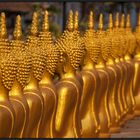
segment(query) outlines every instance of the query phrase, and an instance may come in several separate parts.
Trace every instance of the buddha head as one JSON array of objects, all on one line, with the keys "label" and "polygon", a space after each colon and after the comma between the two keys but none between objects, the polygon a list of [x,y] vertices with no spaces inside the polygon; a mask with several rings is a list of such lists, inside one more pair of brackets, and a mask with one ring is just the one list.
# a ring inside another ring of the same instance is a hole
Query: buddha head
[{"label": "buddha head", "polygon": [[88,28],[86,32],[85,33],[84,38],[84,42],[86,50],[86,52],[87,56],[91,59],[93,63],[97,64],[98,59],[100,51],[100,47],[98,45],[97,39],[94,32],[93,25],[94,27],[93,18],[93,13],[91,10],[90,13],[88,23]]},{"label": "buddha head", "polygon": [[0,73],[1,81],[5,88],[10,91],[13,84],[14,80],[16,76],[17,68],[17,64],[18,66],[16,59],[12,53],[0,53]]},{"label": "buddha head", "polygon": [[49,26],[48,15],[48,11],[45,11],[44,13],[44,17],[42,25],[42,29],[40,33],[39,34],[39,48],[42,53],[42,57],[43,55],[46,60],[41,62],[45,63],[44,64],[45,68],[44,70],[46,70],[50,75],[54,75],[54,73],[56,69],[57,64],[59,57],[59,51],[55,46],[53,42],[51,32],[49,32]]},{"label": "buddha head", "polygon": [[35,79],[39,80],[40,81],[42,77],[43,72],[45,68],[46,56],[44,49],[40,48],[39,41],[39,37],[37,36],[38,34],[38,18],[37,18],[38,16],[36,12],[34,12],[33,15],[31,28],[29,36],[27,37],[26,46],[25,44],[26,48],[25,46],[27,53],[28,51],[30,58],[31,56],[31,65],[30,74],[32,73]]},{"label": "buddha head", "polygon": [[136,45],[136,39],[134,35],[131,30],[130,16],[130,14],[128,14],[126,20],[126,25],[127,39],[129,40],[128,53],[131,55],[134,53]]},{"label": "buddha head", "polygon": [[137,23],[135,34],[136,40],[136,51],[140,52],[138,51],[140,51],[140,46],[139,48],[140,44],[140,13],[138,13],[138,17],[137,20],[138,18]]},{"label": "buddha head", "polygon": [[73,28],[74,32],[73,30],[75,37],[76,40],[78,36],[80,36],[79,28],[79,24],[78,21],[79,23],[78,19],[79,21],[78,11],[76,11],[74,15],[74,23],[73,21],[74,30]]},{"label": "buddha head", "polygon": [[120,46],[120,40],[119,25],[119,14],[117,11],[115,18],[115,23],[113,29],[113,35],[114,33],[113,37],[113,41],[112,44],[113,42],[112,47],[112,54],[114,55],[111,55],[115,58],[118,58],[122,56],[122,50]]},{"label": "buddha head", "polygon": [[118,57],[118,53],[117,48],[118,46],[116,45],[119,45],[117,38],[113,29],[113,23],[112,14],[109,14],[108,30],[108,44],[110,48],[109,50],[109,54],[113,57],[111,58],[115,58],[114,59]]},{"label": "buddha head", "polygon": [[48,19],[49,14],[47,10],[44,12],[44,16],[42,24],[42,28],[40,32],[39,33],[39,39],[40,43],[42,43],[47,44],[45,43],[50,44],[52,45],[53,43],[52,35],[50,31],[49,30],[49,17]]},{"label": "buddha head", "polygon": [[23,87],[27,84],[29,79],[29,75],[31,64],[31,59],[27,51],[25,50],[24,43],[22,40],[22,35],[21,22],[21,18],[19,15],[16,17],[16,21],[15,28],[13,34],[13,40],[10,42],[11,52],[15,57],[17,62],[18,66],[17,66],[16,79],[20,84]]},{"label": "buddha head", "polygon": [[120,36],[119,34],[120,40],[120,47],[121,51],[120,51],[123,57],[127,52],[129,43],[126,36],[124,35],[125,33],[125,27],[124,29],[125,23],[125,18],[124,14],[121,15],[120,28],[120,34],[119,32]]},{"label": "buddha head", "polygon": [[105,31],[103,31],[103,16],[101,13],[99,19],[99,24],[98,28],[99,28],[97,32],[98,34],[98,40],[97,40],[99,44],[98,45],[100,44],[100,52],[102,57],[105,62],[108,60],[109,52],[109,48],[110,50],[108,43],[108,39]]},{"label": "buddha head", "polygon": [[14,80],[16,76],[17,68],[17,62],[15,57],[13,53],[10,52],[10,46],[8,41],[6,37],[7,37],[6,22],[5,17],[5,13],[2,12],[1,15],[1,20],[0,18],[1,22],[0,29],[1,30],[0,35],[0,77],[1,81],[0,83],[2,83],[7,90],[11,90],[11,88],[13,84]]},{"label": "buddha head", "polygon": [[85,52],[83,45],[84,47],[83,41],[80,36],[77,36],[77,39],[75,39],[75,35],[73,31],[74,30],[73,27],[73,13],[74,12],[70,11],[67,23],[66,30],[67,31],[64,31],[63,35],[56,41],[56,45],[60,52],[60,61],[66,64],[67,65],[72,66],[70,67],[74,70],[78,69],[81,63],[82,59],[84,55],[84,50]]}]

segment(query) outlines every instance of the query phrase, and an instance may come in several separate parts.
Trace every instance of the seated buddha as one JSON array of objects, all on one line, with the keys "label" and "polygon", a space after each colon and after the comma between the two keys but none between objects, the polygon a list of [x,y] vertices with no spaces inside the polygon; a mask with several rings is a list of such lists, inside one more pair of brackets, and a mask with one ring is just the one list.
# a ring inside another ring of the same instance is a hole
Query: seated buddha
[{"label": "seated buddha", "polygon": [[44,111],[43,115],[39,129],[39,137],[48,138],[53,138],[54,136],[54,132],[55,128],[54,123],[55,125],[55,116],[57,104],[57,95],[55,86],[53,80],[54,73],[56,68],[59,57],[59,52],[55,46],[54,46],[52,38],[50,31],[49,33],[48,13],[46,10],[44,13],[44,17],[42,25],[42,29],[40,33],[39,34],[39,46],[42,51],[43,52],[45,57],[44,66],[44,70],[43,70],[41,79],[39,83],[40,90],[43,96],[44,100]]},{"label": "seated buddha", "polygon": [[84,58],[84,64],[82,65],[82,69],[81,73],[83,80],[83,88],[81,100],[80,111],[82,127],[82,135],[83,139],[85,137],[97,137],[100,130],[100,123],[98,113],[99,115],[99,108],[98,106],[99,98],[98,98],[100,90],[99,86],[100,84],[100,80],[99,75],[95,67],[95,66],[97,63],[98,58],[99,54],[99,47],[97,47],[96,42],[95,32],[93,28],[93,12],[91,11],[89,16],[88,27],[84,35],[84,41],[86,50],[86,54]]},{"label": "seated buddha", "polygon": [[2,138],[7,137],[5,138],[10,138],[13,136],[13,132],[15,123],[15,112],[13,107],[9,98],[9,91],[10,91],[14,81],[15,75],[16,77],[17,64],[16,60],[13,54],[11,52],[10,54],[9,43],[6,37],[7,37],[6,23],[5,18],[5,14],[3,13],[1,13],[1,21],[0,30],[1,28],[0,37],[0,44],[4,44],[0,46],[0,91],[1,89],[0,96],[0,137]]},{"label": "seated buddha", "polygon": [[129,74],[128,78],[129,77],[130,84],[129,89],[129,93],[127,97],[127,99],[129,103],[129,105],[132,105],[129,107],[129,111],[127,117],[128,121],[129,119],[133,119],[135,115],[134,113],[135,107],[134,92],[133,88],[134,72],[134,63],[132,57],[132,55],[135,49],[136,44],[136,40],[131,30],[130,20],[130,16],[128,13],[126,20],[126,24],[125,31],[124,31],[127,36],[126,41],[127,39],[127,45],[126,43],[127,50],[125,54],[124,58],[128,65],[128,69],[130,70]]},{"label": "seated buddha", "polygon": [[[99,56],[97,61],[97,65],[95,66],[99,74],[100,80],[100,94],[98,96],[99,100],[100,98],[99,105],[99,112],[100,128],[99,137],[104,138],[108,137],[110,136],[109,129],[111,125],[111,121],[109,111],[109,96],[108,96],[110,93],[109,89],[110,87],[110,79],[108,71],[106,67],[106,60],[105,62],[106,57],[105,52],[103,48],[104,46],[103,44],[105,40],[105,31],[103,31],[103,21],[102,21],[103,16],[101,13],[99,19],[99,24],[98,29],[96,33],[97,41],[97,46],[95,47],[99,47],[100,53],[99,51]],[[107,82],[104,82],[105,81]]]},{"label": "seated buddha", "polygon": [[26,84],[28,80],[30,67],[31,63],[29,55],[24,51],[24,43],[22,40],[21,20],[21,19],[19,15],[18,15],[16,19],[16,22],[14,31],[13,35],[14,39],[10,42],[11,51],[15,56],[16,60],[18,64],[16,75],[12,88],[9,93],[10,99],[11,102],[15,111],[16,119],[15,117],[14,132],[13,137],[21,138],[24,137],[28,137],[28,135],[24,134],[26,128],[28,124],[29,113],[29,109],[25,96],[23,92],[23,89]]},{"label": "seated buddha", "polygon": [[77,79],[76,74],[76,70],[79,66],[82,58],[84,54],[84,50],[82,46],[81,48],[82,42],[81,38],[74,39],[75,37],[73,33],[73,13],[74,12],[70,11],[66,29],[60,38],[56,41],[56,45],[60,52],[60,60],[58,64],[60,64],[58,70],[60,71],[58,71],[60,75],[60,80],[56,83],[56,87],[58,96],[58,101],[55,118],[55,137],[68,138],[77,138],[81,137],[82,132],[81,131],[80,107],[81,94],[82,94],[80,82]]},{"label": "seated buddha", "polygon": [[29,120],[28,125],[26,129],[26,136],[27,134],[29,138],[38,138],[39,136],[39,129],[43,114],[44,110],[44,100],[39,87],[39,81],[41,80],[44,67],[45,55],[43,55],[42,50],[39,48],[38,43],[39,43],[37,35],[38,35],[38,16],[36,12],[33,13],[33,17],[32,24],[30,34],[27,38],[25,45],[25,49],[29,54],[31,58],[31,67],[29,73],[29,81],[24,88],[24,94],[26,98],[27,102],[29,106]]},{"label": "seated buddha", "polygon": [[136,47],[133,54],[134,54],[133,58],[134,62],[134,71],[135,69],[134,74],[135,72],[134,76],[134,80],[133,84],[134,90],[134,98],[136,103],[135,110],[135,115],[138,116],[140,115],[140,101],[139,103],[140,97],[140,88],[139,84],[140,78],[140,14],[139,12],[138,17],[137,24],[135,33],[136,41]]},{"label": "seated buddha", "polygon": [[120,97],[120,90],[120,86],[119,84],[121,79],[120,78],[121,75],[120,74],[119,70],[116,65],[115,60],[116,53],[113,49],[115,42],[114,41],[113,43],[114,39],[113,37],[115,36],[113,31],[113,27],[112,14],[109,14],[109,17],[108,28],[106,32],[107,40],[106,45],[110,48],[107,50],[108,56],[108,58],[106,63],[107,69],[111,72],[113,72],[109,74],[112,75],[112,80],[113,78],[112,83],[114,84],[110,85],[113,87],[112,92],[110,92],[109,101],[109,109],[111,117],[111,122],[112,124],[110,128],[110,132],[113,133],[118,132],[120,130],[119,121],[121,114],[120,106],[119,105],[120,99],[119,95]]}]

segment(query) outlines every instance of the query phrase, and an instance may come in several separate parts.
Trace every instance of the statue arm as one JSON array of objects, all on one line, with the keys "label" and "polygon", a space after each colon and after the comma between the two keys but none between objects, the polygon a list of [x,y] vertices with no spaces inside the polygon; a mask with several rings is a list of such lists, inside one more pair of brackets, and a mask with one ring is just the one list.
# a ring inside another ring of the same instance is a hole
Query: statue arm
[{"label": "statue arm", "polygon": [[67,91],[64,90],[66,89],[61,89],[63,90],[59,90],[58,94],[59,96],[58,97],[58,101],[56,113],[55,122],[55,128],[57,132],[62,132],[60,131],[64,128],[62,128],[64,124],[64,121],[66,117],[67,113],[66,111],[68,110],[69,102],[67,99],[67,94],[66,96],[67,92]]}]

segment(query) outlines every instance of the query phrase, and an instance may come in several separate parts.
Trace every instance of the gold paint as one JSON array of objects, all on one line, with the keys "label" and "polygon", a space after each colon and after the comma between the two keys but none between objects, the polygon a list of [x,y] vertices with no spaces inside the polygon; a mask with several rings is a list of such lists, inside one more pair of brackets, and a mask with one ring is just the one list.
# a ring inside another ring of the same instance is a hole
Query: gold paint
[{"label": "gold paint", "polygon": [[60,52],[60,59],[59,63],[60,63],[59,67],[60,79],[61,80],[56,83],[56,87],[58,95],[58,103],[56,112],[55,123],[55,131],[56,129],[55,137],[72,137],[74,138],[81,137],[81,127],[80,110],[80,106],[81,90],[81,86],[79,80],[77,80],[76,71],[76,70],[79,66],[84,53],[83,47],[81,47],[82,45],[82,41],[80,38],[74,39],[76,35],[72,32],[73,30],[73,13],[74,12],[70,11],[67,23],[67,27],[61,37],[57,40],[56,45]]},{"label": "gold paint", "polygon": [[93,16],[93,12],[91,10],[90,12],[88,24],[88,28],[91,29],[95,28],[94,27]]},{"label": "gold paint", "polygon": [[33,17],[32,22],[32,24],[30,32],[30,35],[35,36],[39,35],[38,34],[38,23],[37,19],[38,21],[38,16],[37,12],[34,12],[33,15],[32,19]]},{"label": "gold paint", "polygon": [[6,22],[6,21],[5,17],[6,19],[5,14],[3,11],[1,14],[1,30],[0,34],[1,38],[6,38],[7,36]]},{"label": "gold paint", "polygon": [[78,30],[79,27],[78,22],[78,11],[75,12],[74,21],[74,30]]},{"label": "gold paint", "polygon": [[[140,114],[139,92],[140,54],[140,36],[140,13],[135,33],[131,31],[130,17],[129,13],[126,18],[126,27],[124,23],[125,17],[123,13],[119,24],[119,13],[116,14],[115,24],[113,28],[112,14],[109,15],[108,29],[104,32],[103,23],[103,15],[100,13],[98,30],[94,31],[93,12],[91,11],[89,15],[88,28],[82,36],[79,30],[78,15],[78,10],[73,15],[73,11],[71,10],[68,17],[66,28],[61,36],[54,42],[52,34],[49,30],[49,15],[48,11],[44,11],[44,16],[42,24],[42,28],[40,32],[38,32],[38,16],[37,11],[33,13],[32,23],[30,32],[25,41],[25,44],[22,38],[21,17],[18,15],[16,19],[15,28],[13,32],[13,39],[8,42],[5,15],[2,11],[0,21],[0,74],[0,112],[1,118],[0,137],[14,137],[23,138],[21,137],[38,138],[40,137],[45,138],[75,138],[86,137],[90,138],[97,137],[101,138],[110,137],[110,133],[118,132],[122,124]],[[57,78],[54,80],[55,74],[57,74]]]},{"label": "gold paint", "polygon": [[103,29],[103,14],[100,14],[99,19],[98,29],[102,31]]},{"label": "gold paint", "polygon": [[135,115],[139,115],[140,113],[140,109],[139,111],[140,107],[140,101],[139,103],[140,95],[140,87],[139,89],[140,85],[139,87],[140,73],[140,36],[139,38],[140,32],[140,12],[138,15],[138,19],[135,33],[136,43],[136,47],[134,53],[134,62],[133,60],[135,69],[134,74],[135,72],[133,85],[134,87],[134,96],[136,104],[135,111]]},{"label": "gold paint", "polygon": [[[100,51],[98,59],[98,62],[96,66],[101,81],[100,86],[100,93],[98,98],[100,99],[99,104],[99,117],[101,129],[100,130],[99,137],[108,137],[110,136],[109,131],[109,129],[111,125],[111,118],[110,118],[108,102],[109,102],[108,94],[110,94],[110,91],[109,91],[111,87],[109,87],[110,85],[110,76],[106,67],[106,62],[108,58],[108,51],[109,53],[108,46],[106,44],[107,39],[105,37],[107,32],[103,31],[103,16],[101,13],[99,19],[99,24],[98,28],[99,28],[96,34],[98,43],[97,42],[97,47],[101,46],[100,47]],[[102,82],[105,81],[107,82]]]},{"label": "gold paint", "polygon": [[120,124],[123,124],[124,121],[122,120],[124,115],[126,112],[126,103],[123,99],[124,95],[123,97],[124,91],[124,86],[126,77],[125,76],[126,72],[125,74],[125,69],[122,64],[120,60],[120,59],[122,55],[122,51],[120,45],[120,35],[119,30],[121,29],[117,26],[119,26],[119,13],[116,14],[115,24],[115,28],[113,28],[113,31],[115,35],[113,36],[112,49],[113,49],[112,52],[113,55],[111,56],[114,56],[116,64],[118,71],[118,72],[120,75],[120,80],[118,96],[118,102],[120,107],[118,108],[120,108],[121,116],[120,120]]},{"label": "gold paint", "polygon": [[[87,29],[84,35],[84,41],[85,45],[86,53],[84,60],[84,64],[82,70],[83,88],[83,90],[81,100],[80,110],[82,126],[82,137],[89,137],[89,138],[93,137],[97,137],[100,130],[99,112],[99,105],[98,107],[99,101],[99,97],[98,99],[99,93],[100,95],[99,88],[100,82],[99,75],[95,67],[99,54],[99,46],[97,49],[97,40],[95,37],[95,32],[93,29],[93,12],[91,11],[89,16],[88,27],[88,31]],[[90,105],[90,109],[89,107]]]},{"label": "gold paint", "polygon": [[118,101],[118,97],[117,97],[119,93],[118,91],[119,87],[120,77],[119,77],[120,75],[117,68],[114,57],[114,53],[112,47],[114,39],[113,38],[114,35],[113,28],[112,14],[109,14],[109,19],[108,28],[106,34],[107,32],[107,40],[108,38],[107,44],[109,48],[109,55],[108,55],[109,57],[107,62],[106,63],[109,74],[110,76],[111,74],[111,83],[110,87],[112,87],[112,90],[110,90],[109,99],[109,110],[111,118],[111,122],[112,124],[110,130],[110,132],[118,132],[120,130],[119,121],[121,113],[120,110]]},{"label": "gold paint", "polygon": [[48,12],[47,10],[44,12],[44,16],[42,28],[43,31],[48,31],[49,29],[48,16]]},{"label": "gold paint", "polygon": [[[118,59],[119,61],[116,60],[118,68],[121,69],[122,79],[121,77],[122,81],[121,88],[122,89],[120,93],[121,93],[120,96],[121,101],[119,102],[121,102],[120,106],[121,112],[120,125],[122,125],[125,121],[124,119],[126,114],[128,111],[128,105],[126,99],[126,92],[124,92],[128,90],[127,86],[128,87],[127,85],[128,81],[127,74],[128,76],[127,70],[128,72],[127,67],[127,65],[124,60],[124,58],[123,58],[126,51],[125,48],[126,50],[125,46],[126,38],[124,38],[124,15],[122,15],[121,19],[120,28],[117,27],[116,30],[117,37],[119,42],[118,47],[116,45],[116,49],[118,49]],[[116,23],[118,23],[118,17],[115,19],[117,20]],[[120,44],[122,45],[119,45]]]},{"label": "gold paint", "polygon": [[128,68],[129,72],[128,77],[130,82],[129,91],[129,97],[127,97],[127,99],[129,103],[129,105],[131,104],[128,117],[126,118],[130,119],[134,117],[135,104],[134,95],[133,85],[134,73],[134,63],[132,57],[133,54],[136,46],[136,41],[135,37],[132,32],[131,29],[130,20],[130,16],[128,13],[126,21],[126,27],[125,29],[127,37],[128,46],[125,46],[129,49],[127,49],[127,53],[125,55],[125,59],[128,65]]},{"label": "gold paint", "polygon": [[[45,60],[42,52],[38,45],[39,40],[37,36],[38,32],[37,31],[38,22],[38,18],[36,13],[33,14],[31,29],[30,34],[27,39],[25,47],[29,53],[29,54],[31,57],[31,62],[32,62],[30,71],[29,72],[29,81],[27,85],[25,86],[24,91],[25,96],[28,104],[29,106],[29,120],[28,125],[26,129],[26,136],[27,134],[29,138],[38,138],[39,136],[39,129],[41,121],[43,115],[44,105],[44,101],[43,97],[39,88],[39,82],[41,79],[44,68],[44,62]],[[35,26],[37,27],[34,27]]]},{"label": "gold paint", "polygon": [[[11,51],[15,57],[18,64],[17,69],[15,72],[16,74],[13,85],[9,93],[10,99],[11,102],[15,111],[15,116],[16,114],[14,128],[13,137],[21,138],[24,137],[24,132],[28,124],[29,110],[29,108],[27,102],[23,93],[23,88],[27,82],[29,74],[30,66],[30,58],[26,52],[24,50],[24,42],[20,39],[22,38],[21,23],[21,19],[19,15],[18,15],[16,19],[16,22],[14,32],[13,34],[14,38],[10,43]],[[28,137],[26,134],[25,137]],[[19,118],[20,116],[20,120]]]},{"label": "gold paint", "polygon": [[10,48],[8,39],[7,38],[7,34],[6,23],[6,19],[5,14],[3,11],[1,14],[1,19],[0,17],[1,22],[0,23],[1,23],[0,28],[1,32],[0,30],[0,52],[5,53],[6,53],[10,52]]},{"label": "gold paint", "polygon": [[9,42],[7,41],[6,34],[6,26],[5,15],[3,12],[1,15],[1,24],[0,29],[1,27],[0,37],[0,41],[1,45],[0,50],[0,90],[1,88],[0,97],[0,112],[1,118],[0,125],[1,123],[0,132],[0,137],[7,137],[11,138],[13,136],[13,132],[15,121],[15,113],[12,105],[9,99],[9,91],[10,91],[13,84],[14,79],[16,74],[15,72],[16,70],[17,64],[14,57],[9,51],[9,45],[8,47]]},{"label": "gold paint", "polygon": [[73,22],[73,12],[74,11],[70,10],[67,22],[66,29],[69,31],[73,31],[73,25],[74,27]]},{"label": "gold paint", "polygon": [[39,33],[39,43],[43,45],[40,45],[40,47],[41,47],[45,46],[46,47],[42,49],[48,49],[46,48],[53,45],[52,35],[50,31],[49,30],[49,22],[48,15],[48,11],[46,11],[45,10],[44,15],[42,26],[42,29]]},{"label": "gold paint", "polygon": [[49,32],[48,13],[46,10],[45,13],[44,18],[42,26],[42,30],[39,35],[40,39],[39,44],[40,47],[44,53],[44,62],[43,60],[44,65],[44,69],[41,80],[39,84],[44,100],[44,111],[42,120],[40,125],[39,132],[39,137],[46,138],[51,138],[55,137],[55,117],[57,101],[57,95],[55,86],[53,82],[52,77],[54,74],[59,58],[59,53],[58,49],[54,46],[53,42],[48,40],[52,40],[51,33]]},{"label": "gold paint", "polygon": [[[9,131],[8,132],[10,132],[9,135],[6,136],[10,138],[12,137],[13,129],[14,129],[14,120],[15,120],[15,117],[14,117],[13,110],[9,109],[9,107],[12,107],[10,103],[10,106],[7,107],[7,105],[8,103],[6,103],[6,105],[2,105],[2,104],[0,104],[0,107],[4,108],[4,109],[7,109],[5,111],[7,110],[10,114],[11,115],[11,120],[10,119],[11,127],[10,128],[12,129]],[[2,137],[5,137],[6,135],[5,132],[0,131],[3,133],[1,135],[3,135],[3,136],[0,136],[2,138]],[[4,113],[4,111],[0,113]],[[4,117],[8,117],[5,115]],[[8,127],[9,127],[9,124],[8,124]],[[8,129],[6,130],[7,131]],[[8,121],[9,121],[9,120]],[[11,122],[12,122],[12,123]],[[3,130],[3,129],[2,129]],[[4,130],[5,130],[5,129]],[[6,132],[7,133],[7,132]]]},{"label": "gold paint", "polygon": [[22,35],[21,22],[21,18],[19,14],[16,18],[16,22],[15,26],[14,33],[13,32],[14,39],[18,39],[16,40],[21,39]]},{"label": "gold paint", "polygon": [[[122,55],[121,60],[126,69],[126,79],[125,84],[126,82],[125,88],[125,92],[126,90],[124,97],[124,99],[127,105],[127,113],[125,117],[125,121],[126,121],[131,118],[133,117],[132,114],[133,110],[132,112],[133,108],[133,100],[135,100],[131,97],[133,97],[132,95],[133,93],[132,88],[133,72],[133,66],[132,66],[130,61],[130,64],[128,59],[126,62],[125,57],[126,53],[127,54],[129,46],[129,35],[128,33],[128,38],[127,38],[124,26],[124,13],[121,18],[120,30],[121,32],[122,38],[121,43],[124,43],[124,45],[122,45]],[[127,22],[130,22],[130,20],[128,20],[130,17],[128,15]],[[128,26],[128,23],[127,24]]]}]

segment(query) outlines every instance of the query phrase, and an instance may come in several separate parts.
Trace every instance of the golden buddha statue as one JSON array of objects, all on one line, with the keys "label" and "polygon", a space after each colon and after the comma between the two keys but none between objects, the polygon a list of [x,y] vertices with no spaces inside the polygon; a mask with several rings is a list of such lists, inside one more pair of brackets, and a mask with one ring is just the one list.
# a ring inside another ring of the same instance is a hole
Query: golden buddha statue
[{"label": "golden buddha statue", "polygon": [[31,60],[29,56],[24,50],[24,42],[20,39],[22,39],[21,19],[19,15],[18,15],[16,19],[16,22],[14,31],[13,35],[14,39],[10,42],[11,51],[15,56],[18,63],[18,67],[16,73],[16,77],[15,77],[13,85],[9,93],[10,99],[11,102],[15,111],[15,121],[14,128],[13,137],[21,138],[24,137],[28,137],[28,135],[24,134],[26,127],[27,129],[29,114],[29,109],[25,96],[23,92],[23,89],[27,82],[29,75]]},{"label": "golden buddha statue", "polygon": [[79,22],[78,24],[79,16],[78,11],[76,11],[74,17],[74,26],[73,24],[74,28],[74,32],[76,36],[80,36],[80,33],[78,29],[79,27]]},{"label": "golden buddha statue", "polygon": [[82,135],[83,139],[85,137],[98,137],[98,134],[100,130],[99,112],[99,106],[98,108],[99,101],[100,99],[98,98],[100,90],[99,85],[100,87],[100,80],[99,75],[95,67],[95,66],[97,63],[98,58],[100,50],[99,46],[98,48],[97,45],[97,40],[95,36],[94,26],[93,19],[93,12],[91,11],[89,16],[88,27],[88,28],[84,35],[84,41],[86,50],[86,54],[84,60],[84,64],[81,72],[83,80],[83,88],[81,100],[80,111],[82,127]]},{"label": "golden buddha statue", "polygon": [[[78,17],[78,11],[75,12],[74,21],[74,31],[73,31],[75,38],[73,39],[81,38],[82,42],[83,40],[80,34],[79,28]],[[79,81],[81,85],[81,88],[83,88],[83,81],[82,76],[80,70],[81,72],[81,69],[82,65],[76,70],[76,74],[77,78]],[[84,47],[84,45],[80,46],[83,47]],[[83,43],[84,43],[85,42],[83,42]]]},{"label": "golden buddha statue", "polygon": [[26,129],[26,134],[27,134],[29,138],[38,138],[39,136],[39,131],[41,120],[43,115],[44,107],[44,101],[43,97],[39,88],[39,82],[41,79],[44,68],[44,63],[45,59],[43,54],[40,48],[40,46],[38,46],[38,36],[37,38],[38,30],[38,16],[36,12],[34,12],[33,15],[32,24],[30,34],[27,39],[26,44],[26,48],[29,53],[31,57],[31,67],[29,77],[29,81],[27,85],[25,86],[24,90],[24,94],[26,98],[27,102],[29,106],[29,120],[28,125]]},{"label": "golden buddha statue", "polygon": [[51,32],[49,32],[48,18],[48,14],[49,14],[47,10],[44,12],[44,17],[43,22],[42,29],[39,33],[39,39],[42,43],[46,44],[44,43],[53,44],[52,36]]},{"label": "golden buddha statue", "polygon": [[139,84],[140,78],[140,12],[138,15],[138,19],[135,33],[136,41],[136,47],[134,51],[134,55],[135,53],[134,57],[133,62],[134,60],[134,65],[135,69],[134,67],[135,72],[133,73],[135,73],[134,76],[134,84],[133,82],[134,90],[134,96],[136,104],[135,109],[135,115],[139,116],[140,114],[140,100],[139,102],[140,98],[140,88]]},{"label": "golden buddha statue", "polygon": [[[120,38],[122,38],[122,36],[120,36],[120,34],[119,29],[120,31],[119,24],[119,13],[117,13],[116,16],[115,21],[115,25],[113,29],[113,33],[114,33],[112,45],[113,51],[115,55],[115,59],[116,67],[118,68],[118,72],[120,72],[120,83],[119,85],[120,87],[118,91],[118,98],[119,106],[121,114],[120,118],[119,122],[120,120],[120,125],[123,125],[124,124],[124,120],[123,120],[125,115],[127,111],[127,106],[125,98],[124,98],[126,81],[126,70],[121,61],[120,60],[121,56],[122,58],[122,48],[120,46]],[[122,45],[124,45],[123,43]]]},{"label": "golden buddha statue", "polygon": [[128,13],[126,21],[126,25],[125,32],[127,36],[127,42],[128,44],[126,45],[127,49],[126,53],[124,57],[124,58],[128,65],[129,72],[128,77],[130,82],[129,87],[129,93],[127,97],[128,104],[130,105],[128,114],[127,117],[126,115],[127,119],[131,119],[133,118],[135,114],[134,115],[135,105],[134,94],[133,87],[134,71],[134,64],[132,60],[132,56],[131,56],[133,53],[135,49],[136,44],[136,40],[133,34],[132,33],[130,25],[130,16]]},{"label": "golden buddha statue", "polygon": [[121,114],[120,109],[119,103],[118,100],[118,90],[119,92],[121,91],[117,89],[121,88],[119,87],[120,77],[120,73],[115,63],[116,51],[115,53],[113,49],[112,48],[112,47],[114,44],[113,40],[114,42],[113,35],[114,37],[113,27],[112,14],[109,14],[109,17],[108,28],[106,32],[107,40],[107,44],[109,48],[108,52],[109,56],[108,54],[108,59],[106,63],[107,68],[109,72],[111,72],[110,74],[112,79],[112,83],[111,87],[113,88],[111,92],[110,91],[109,102],[109,109],[111,117],[111,122],[112,124],[110,128],[110,132],[118,132],[120,129],[119,122]]},{"label": "golden buddha statue", "polygon": [[120,34],[121,38],[120,40],[121,40],[120,44],[121,42],[122,55],[121,59],[120,59],[122,63],[124,68],[125,68],[126,79],[125,83],[124,98],[125,101],[127,106],[127,111],[126,115],[124,119],[124,121],[127,121],[128,120],[128,116],[129,112],[133,113],[130,111],[132,109],[133,105],[130,94],[131,94],[132,90],[131,92],[131,80],[132,70],[129,64],[130,63],[127,63],[125,59],[124,60],[125,55],[127,52],[127,50],[129,43],[127,40],[127,38],[125,34],[124,23],[124,14],[122,14],[121,19],[120,28],[119,32],[120,30],[121,36]]},{"label": "golden buddha statue", "polygon": [[[59,53],[57,49],[53,46],[52,38],[51,37],[51,33],[49,32],[48,13],[49,12],[45,11],[44,19],[43,21],[41,34],[40,32],[39,37],[41,37],[41,38],[39,42],[39,45],[42,51],[44,51],[44,52],[46,59],[44,65],[45,68],[44,69],[41,80],[39,84],[44,100],[44,111],[42,120],[40,125],[39,132],[39,137],[48,138],[53,138],[54,136],[54,132],[55,128],[54,123],[55,125],[55,117],[57,101],[57,95],[55,86],[53,82],[52,77],[54,74],[57,64],[57,62],[59,58]],[[51,40],[48,42],[46,41]],[[49,36],[46,35],[49,34]]]},{"label": "golden buddha statue", "polygon": [[[129,35],[127,39],[129,38],[129,44],[130,42],[128,49],[127,55],[128,55],[132,58],[134,54],[136,46],[136,38],[134,34],[131,29],[131,27],[130,23],[131,25],[130,20],[130,14],[127,15],[126,24],[126,29],[125,27],[126,31],[126,35],[128,32],[128,36]],[[132,60],[132,59],[131,58],[131,60]]]},{"label": "golden buddha statue", "polygon": [[3,11],[1,14],[1,23],[0,28],[1,26],[0,39],[0,52],[5,53],[9,53],[10,51],[10,47],[9,42],[7,38],[7,34],[6,23],[5,14]]},{"label": "golden buddha statue", "polygon": [[10,138],[12,137],[15,121],[15,112],[11,103],[9,99],[9,91],[10,91],[13,84],[14,79],[16,74],[15,72],[17,67],[17,62],[16,64],[15,58],[12,53],[9,52],[9,44],[6,38],[7,34],[5,18],[5,14],[3,13],[1,13],[1,22],[0,29],[1,27],[0,38],[0,91],[1,89],[0,96],[0,132],[0,136],[1,138],[5,137]]},{"label": "golden buddha statue", "polygon": [[81,88],[80,82],[77,79],[76,74],[76,70],[79,66],[81,61],[84,54],[84,50],[82,46],[82,42],[81,38],[74,39],[75,37],[73,33],[73,13],[74,12],[70,11],[66,29],[60,38],[57,40],[56,45],[60,51],[60,62],[57,64],[60,64],[58,69],[60,74],[60,80],[56,83],[56,87],[58,95],[58,101],[55,119],[55,137],[68,138],[77,138],[81,137],[81,129],[80,110],[80,100],[82,92],[80,88]]},{"label": "golden buddha statue", "polygon": [[[127,89],[126,90],[128,81],[127,76],[127,67],[125,61],[124,63],[123,54],[124,53],[123,50],[125,46],[125,41],[122,35],[122,34],[119,33],[124,31],[122,30],[125,28],[122,28],[118,27],[119,23],[118,17],[118,13],[117,12],[116,19],[115,27],[114,31],[115,29],[116,39],[117,39],[119,44],[118,43],[118,48],[116,45],[116,50],[118,50],[118,58],[115,60],[118,67],[119,68],[120,68],[122,80],[121,89],[122,89],[121,92],[121,96],[120,94],[121,100],[122,101],[120,105],[121,113],[120,125],[123,125],[125,121],[124,122],[124,118],[126,114],[128,111],[128,107],[126,99],[126,92],[125,92]],[[122,15],[120,26],[124,26],[123,23],[124,25],[124,20],[122,20],[124,18]],[[122,107],[121,105],[122,103]]]},{"label": "golden buddha statue", "polygon": [[[98,95],[98,99],[100,99],[99,104],[99,114],[100,126],[100,130],[99,137],[104,137],[102,138],[108,137],[110,136],[109,131],[110,125],[111,127],[111,122],[110,118],[108,102],[109,101],[108,96],[108,95],[110,92],[109,86],[110,84],[108,71],[105,65],[106,54],[105,52],[107,48],[103,45],[105,40],[105,31],[103,31],[103,21],[102,21],[103,16],[101,13],[99,19],[99,24],[98,29],[96,34],[97,40],[97,46],[95,47],[100,47],[100,51],[96,67],[99,74],[100,80],[101,80],[100,85],[100,94]],[[102,48],[105,47],[104,49]],[[107,82],[104,82],[105,81]]]}]

